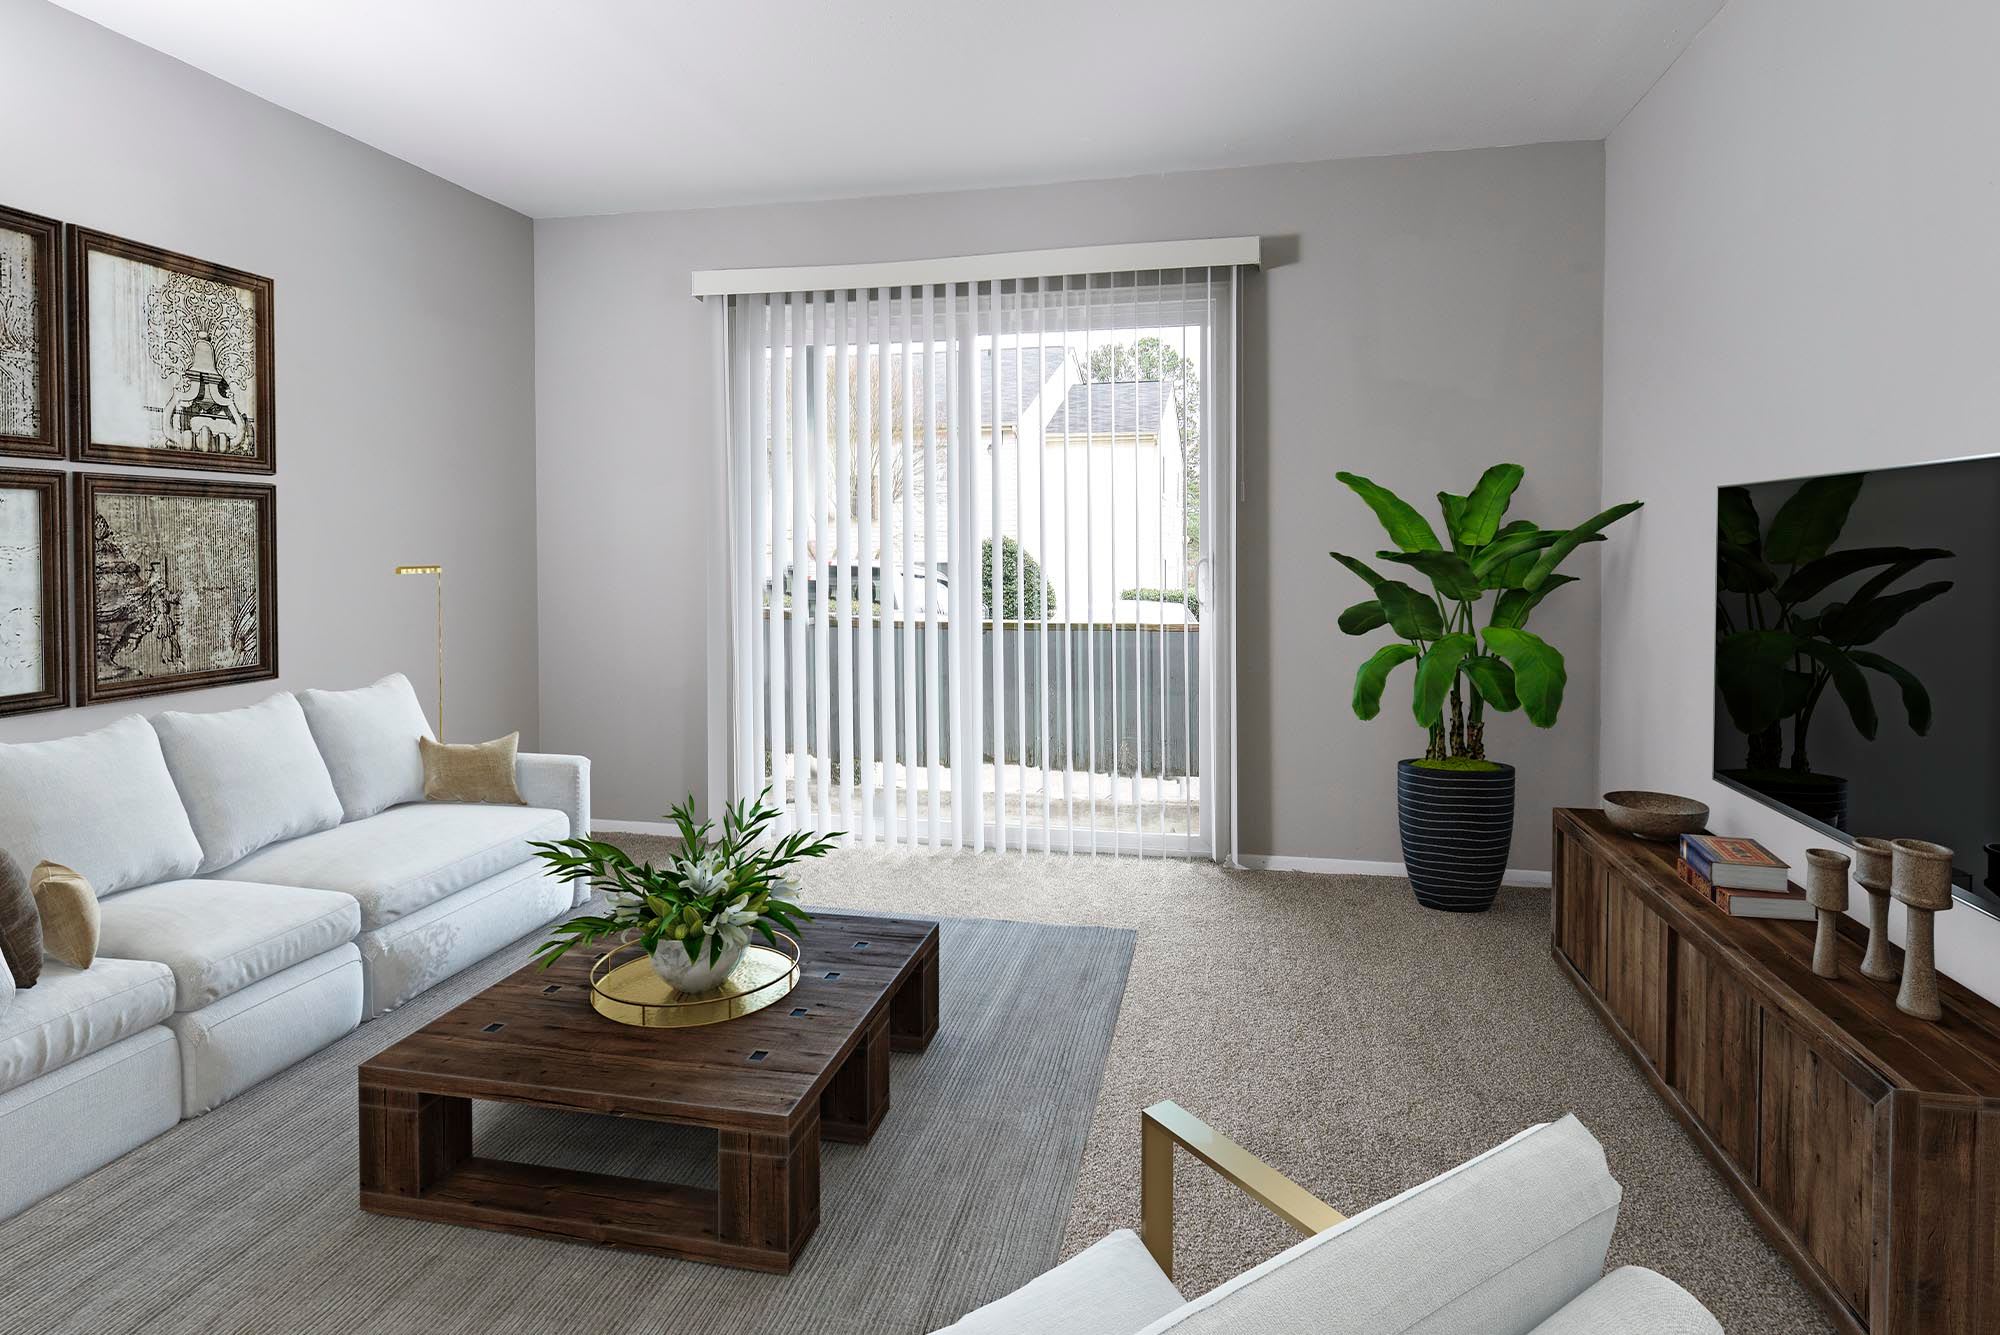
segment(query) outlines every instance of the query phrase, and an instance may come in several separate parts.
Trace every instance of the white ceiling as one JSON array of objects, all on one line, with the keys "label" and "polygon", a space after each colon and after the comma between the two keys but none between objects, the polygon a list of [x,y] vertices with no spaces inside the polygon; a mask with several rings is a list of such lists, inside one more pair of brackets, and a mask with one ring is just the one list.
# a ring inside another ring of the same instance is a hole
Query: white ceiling
[{"label": "white ceiling", "polygon": [[1724,2],[1720,0],[739,0],[57,0],[70,10],[490,198],[537,217],[978,187],[1606,136]]}]

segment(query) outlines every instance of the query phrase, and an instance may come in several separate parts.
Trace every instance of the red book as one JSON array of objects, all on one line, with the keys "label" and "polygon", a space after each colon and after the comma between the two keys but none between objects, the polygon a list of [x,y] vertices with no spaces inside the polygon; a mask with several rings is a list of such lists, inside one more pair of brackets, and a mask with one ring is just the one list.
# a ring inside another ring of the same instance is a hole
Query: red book
[{"label": "red book", "polygon": [[1676,873],[1683,881],[1704,898],[1714,902],[1714,889],[1707,879],[1693,869],[1684,858],[1677,858],[1675,864]]},{"label": "red book", "polygon": [[1727,914],[1740,917],[1812,920],[1815,915],[1804,895],[1787,890],[1782,892],[1714,887],[1684,859],[1676,859],[1675,872],[1684,882]]}]

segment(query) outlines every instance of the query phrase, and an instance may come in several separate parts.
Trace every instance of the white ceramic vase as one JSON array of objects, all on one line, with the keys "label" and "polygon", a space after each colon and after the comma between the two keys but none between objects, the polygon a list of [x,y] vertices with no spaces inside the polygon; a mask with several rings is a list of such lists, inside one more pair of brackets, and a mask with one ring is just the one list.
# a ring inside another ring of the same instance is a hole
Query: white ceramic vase
[{"label": "white ceramic vase", "polygon": [[711,965],[705,940],[698,961],[690,961],[683,942],[667,939],[660,942],[651,956],[651,962],[657,974],[669,985],[682,993],[697,994],[713,991],[722,985],[747,949],[748,941],[725,949]]}]

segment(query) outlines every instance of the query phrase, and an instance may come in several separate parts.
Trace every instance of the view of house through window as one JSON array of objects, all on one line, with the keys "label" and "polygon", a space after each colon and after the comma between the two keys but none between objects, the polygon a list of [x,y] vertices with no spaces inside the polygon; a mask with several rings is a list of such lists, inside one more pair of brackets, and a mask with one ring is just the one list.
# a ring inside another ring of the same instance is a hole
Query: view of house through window
[{"label": "view of house through window", "polygon": [[740,615],[737,619],[739,791],[770,785],[794,826],[850,831],[858,840],[1086,851],[1186,852],[1201,832],[1203,489],[1211,315],[1222,278],[1191,270],[972,285],[738,298],[731,315],[732,398]]}]

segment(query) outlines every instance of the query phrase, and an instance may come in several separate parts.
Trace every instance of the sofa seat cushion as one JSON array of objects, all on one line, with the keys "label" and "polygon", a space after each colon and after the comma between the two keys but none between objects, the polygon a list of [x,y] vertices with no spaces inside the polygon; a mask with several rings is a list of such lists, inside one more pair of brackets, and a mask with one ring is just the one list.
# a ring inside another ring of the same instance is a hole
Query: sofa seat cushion
[{"label": "sofa seat cushion", "polygon": [[34,988],[20,990],[0,1018],[0,1092],[12,1089],[164,1021],[174,1010],[174,977],[165,966],[152,961],[100,958],[86,971],[49,960]]},{"label": "sofa seat cushion", "polygon": [[157,961],[173,971],[177,1012],[195,1011],[261,980],[352,941],[360,930],[360,909],[354,898],[336,891],[237,881],[179,880],[130,891],[102,902],[100,950],[110,956]]},{"label": "sofa seat cushion", "polygon": [[570,822],[562,812],[536,808],[418,803],[391,808],[371,817],[267,848],[218,874],[224,878],[341,891],[360,902],[362,930],[373,930],[531,858],[528,841],[566,838]]},{"label": "sofa seat cushion", "polygon": [[1181,1296],[1133,1231],[1120,1229],[1017,1290],[963,1317],[937,1335],[1130,1335],[1183,1305]]},{"label": "sofa seat cushion", "polygon": [[0,745],[0,843],[25,869],[45,860],[75,868],[101,897],[132,887],[195,874],[203,853],[164,760],[157,736],[148,721],[134,714],[95,731],[51,741]]},{"label": "sofa seat cushion", "polygon": [[1723,1327],[1700,1302],[1671,1280],[1643,1267],[1625,1266],[1610,1273],[1533,1330],[1533,1335],[1599,1335],[1614,1331],[1622,1335],[1723,1335]]},{"label": "sofa seat cushion", "polygon": [[342,820],[342,806],[298,700],[281,692],[249,707],[211,713],[165,712],[152,719],[167,764],[204,854],[198,870],[204,873],[236,862],[268,844],[333,827]]}]

